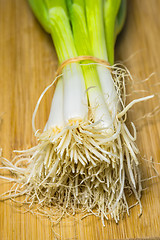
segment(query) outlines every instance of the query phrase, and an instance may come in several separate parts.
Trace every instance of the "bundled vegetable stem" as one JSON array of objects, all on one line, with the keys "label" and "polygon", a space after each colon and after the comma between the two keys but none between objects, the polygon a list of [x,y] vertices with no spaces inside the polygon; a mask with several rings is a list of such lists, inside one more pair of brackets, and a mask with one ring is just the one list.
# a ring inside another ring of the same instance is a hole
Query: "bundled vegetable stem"
[{"label": "bundled vegetable stem", "polygon": [[[129,215],[129,207],[126,198],[125,188],[129,188],[132,192],[140,205],[140,213],[142,212],[141,201],[141,183],[138,156],[139,151],[135,143],[136,137],[136,127],[131,122],[135,134],[131,135],[126,125],[127,111],[135,102],[125,106],[125,80],[129,75],[127,70],[117,66],[110,66],[108,62],[114,64],[114,46],[117,35],[122,28],[125,19],[126,5],[126,0],[60,0],[29,0],[32,10],[46,31],[51,34],[58,57],[59,63],[63,65],[62,74],[56,78],[57,83],[51,106],[51,111],[43,132],[36,131],[33,117],[33,128],[39,143],[33,148],[23,151],[10,162],[5,159],[1,159],[4,166],[0,169],[8,169],[17,176],[9,179],[15,183],[13,189],[1,197],[5,198],[14,198],[25,194],[24,203],[29,203],[29,208],[36,204],[41,208],[56,206],[62,216],[67,212],[74,214],[79,211],[83,211],[88,214],[93,214],[101,218],[103,222],[111,216],[118,223],[120,214],[126,211]],[[151,97],[147,97],[136,101],[146,100]],[[34,117],[40,102],[38,101]],[[55,212],[55,218],[59,218]]]}]

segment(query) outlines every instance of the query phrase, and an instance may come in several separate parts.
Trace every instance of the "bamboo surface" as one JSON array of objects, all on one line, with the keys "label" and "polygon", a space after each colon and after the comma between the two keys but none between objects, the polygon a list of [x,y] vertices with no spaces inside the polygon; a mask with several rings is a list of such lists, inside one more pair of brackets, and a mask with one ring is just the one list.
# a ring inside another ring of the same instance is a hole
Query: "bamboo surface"
[{"label": "bamboo surface", "polygon": [[[15,149],[24,149],[36,145],[36,140],[32,131],[31,120],[35,105],[38,98],[44,89],[53,79],[57,66],[57,57],[51,39],[42,29],[34,17],[28,5],[26,0],[0,0],[0,115],[2,120],[0,127],[0,145],[3,149],[3,156],[11,160],[15,154],[11,151]],[[135,122],[137,129],[137,144],[141,152],[141,157],[145,156],[148,160],[152,156],[157,170],[160,174],[160,165],[156,164],[160,161],[160,113],[156,111],[154,114],[147,115],[160,106],[160,84],[159,86],[160,75],[160,0],[129,0],[127,21],[124,29],[118,39],[116,47],[116,62],[121,61],[128,67],[133,76],[133,84],[127,82],[127,87],[128,93],[133,93],[126,98],[128,102],[135,98],[146,96],[152,93],[156,95],[154,99],[136,105],[129,111],[128,115],[129,121]],[[59,233],[59,239],[66,240],[72,239],[79,240],[135,239],[160,239],[160,178],[155,178],[149,181],[144,181],[143,185],[144,189],[142,197],[143,214],[139,219],[139,205],[130,210],[130,216],[124,215],[123,219],[117,224],[112,221],[105,222],[106,226],[102,226],[101,220],[93,216],[81,220],[81,215],[77,215],[75,218],[70,217],[61,221],[55,228],[55,232]],[[19,209],[10,201],[0,202],[0,240],[47,240],[56,239],[49,220],[43,217],[39,217],[29,213],[19,213],[25,209]],[[43,100],[36,119],[36,127],[43,128],[48,116],[53,92],[51,89]],[[151,166],[151,164],[141,158],[140,163],[143,179],[147,178],[156,174]],[[4,184],[4,181],[0,180],[0,193],[7,191],[11,186],[11,184]],[[150,75],[150,80],[142,81]]]}]

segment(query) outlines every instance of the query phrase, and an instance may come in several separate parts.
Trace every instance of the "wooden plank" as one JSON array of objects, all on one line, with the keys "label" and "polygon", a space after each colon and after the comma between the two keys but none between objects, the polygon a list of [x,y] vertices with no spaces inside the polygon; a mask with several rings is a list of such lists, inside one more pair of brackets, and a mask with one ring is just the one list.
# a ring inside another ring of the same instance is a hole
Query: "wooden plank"
[{"label": "wooden plank", "polygon": [[[51,39],[43,30],[39,25],[33,16],[26,0],[0,0],[0,100],[0,114],[2,118],[2,122],[0,126],[0,145],[3,149],[3,155],[9,159],[13,158],[12,149],[25,149],[36,144],[36,141],[31,128],[31,120],[33,111],[37,100],[44,88],[52,81],[57,65],[57,59]],[[127,22],[124,29],[117,42],[116,51],[116,61],[123,61],[133,75],[134,81],[133,86],[135,90],[127,100],[153,93],[158,95],[160,91],[159,81],[160,77],[160,30],[160,17],[159,13],[160,5],[160,0],[135,0],[133,1],[128,1],[128,13]],[[143,192],[142,200],[143,210],[143,214],[140,218],[138,217],[139,207],[131,209],[129,218],[127,215],[117,224],[112,221],[106,222],[106,227],[103,227],[100,220],[95,217],[87,217],[82,222],[80,214],[73,218],[63,219],[55,229],[60,235],[60,239],[84,239],[88,240],[125,239],[160,239],[160,180],[157,178],[150,181],[144,182],[144,186],[149,188]],[[38,217],[29,213],[25,214],[19,213],[19,209],[9,202],[0,202],[0,240],[12,240],[54,239],[54,235],[49,220],[44,218]],[[155,115],[136,121],[160,105],[158,96],[154,100],[136,105],[129,113],[129,120],[135,121],[138,131],[138,139],[137,144],[141,151],[141,156],[145,155],[149,160],[151,155],[155,162],[159,162],[160,156],[160,129],[159,112]],[[53,91],[51,89],[48,93],[42,103],[37,118],[36,123],[39,128],[42,128],[46,122],[49,111]],[[141,159],[141,164],[142,174],[144,178],[155,174],[152,169],[149,163]],[[9,189],[10,184],[4,184],[1,180],[0,187],[0,194]],[[149,80],[142,83],[142,80],[146,78],[152,73],[156,73]],[[131,83],[127,84],[128,91],[132,91]],[[157,170],[160,172],[160,166],[156,165]],[[147,90],[146,94],[141,90]]]}]

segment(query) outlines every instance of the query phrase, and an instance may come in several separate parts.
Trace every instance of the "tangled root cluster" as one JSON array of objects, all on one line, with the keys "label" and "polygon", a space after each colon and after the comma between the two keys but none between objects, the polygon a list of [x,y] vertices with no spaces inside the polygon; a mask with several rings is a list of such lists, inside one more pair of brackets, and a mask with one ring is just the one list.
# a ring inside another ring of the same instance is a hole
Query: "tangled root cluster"
[{"label": "tangled root cluster", "polygon": [[4,198],[14,198],[18,196],[25,195],[24,203],[28,203],[30,208],[36,203],[41,207],[46,206],[48,207],[57,206],[62,213],[69,212],[75,213],[81,209],[87,214],[91,213],[101,217],[104,224],[104,218],[108,219],[109,215],[118,222],[120,214],[125,211],[130,211],[126,199],[125,187],[131,189],[140,205],[141,187],[140,174],[138,168],[138,161],[136,157],[138,150],[134,142],[137,136],[131,136],[124,122],[119,121],[115,123],[115,131],[110,136],[103,130],[98,128],[98,124],[78,124],[73,126],[69,126],[57,133],[51,129],[41,134],[37,135],[39,141],[38,145],[30,149],[23,151],[11,162],[5,159],[2,160],[4,167],[14,173],[15,178],[11,178],[15,183],[11,191],[4,195]]}]

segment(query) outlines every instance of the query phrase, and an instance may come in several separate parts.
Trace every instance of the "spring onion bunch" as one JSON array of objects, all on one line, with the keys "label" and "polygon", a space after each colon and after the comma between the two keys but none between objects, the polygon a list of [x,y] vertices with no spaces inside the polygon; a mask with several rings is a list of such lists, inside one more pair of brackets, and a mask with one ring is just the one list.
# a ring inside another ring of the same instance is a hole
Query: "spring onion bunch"
[{"label": "spring onion bunch", "polygon": [[117,37],[123,26],[126,13],[126,0],[28,0],[35,15],[43,27],[51,36],[58,56],[59,64],[63,66],[62,72],[56,79],[56,87],[51,106],[51,111],[43,132],[35,131],[34,119],[39,103],[36,108],[33,119],[33,128],[39,143],[35,147],[21,152],[12,162],[2,159],[5,168],[14,173],[17,177],[7,179],[15,183],[11,191],[2,196],[12,198],[25,194],[24,203],[28,203],[30,208],[36,203],[41,209],[45,206],[51,209],[54,205],[63,215],[68,212],[74,214],[80,210],[88,214],[93,214],[101,218],[104,225],[104,219],[113,218],[118,222],[120,214],[125,211],[129,214],[129,207],[126,198],[126,189],[130,189],[134,194],[141,208],[141,184],[138,157],[139,151],[135,143],[136,137],[136,129],[132,122],[133,132],[133,137],[126,126],[127,111],[135,102],[144,100],[149,98],[137,99],[125,107],[125,79],[130,73],[114,64],[114,45]]}]

